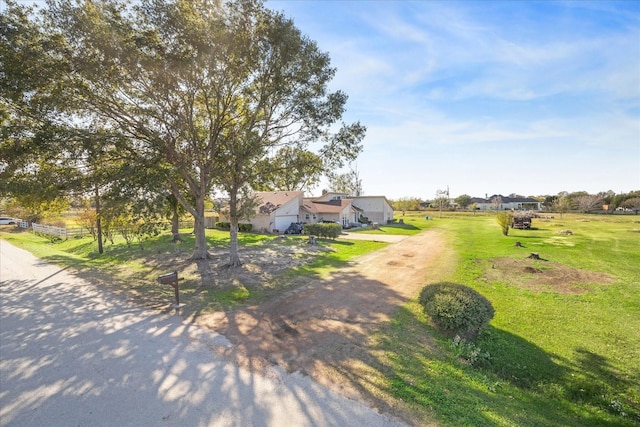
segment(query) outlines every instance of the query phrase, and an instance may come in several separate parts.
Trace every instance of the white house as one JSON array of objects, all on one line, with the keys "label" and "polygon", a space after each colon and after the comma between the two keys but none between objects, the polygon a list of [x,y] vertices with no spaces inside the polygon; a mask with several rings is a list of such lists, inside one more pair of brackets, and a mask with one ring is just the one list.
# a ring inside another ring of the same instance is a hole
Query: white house
[{"label": "white house", "polygon": [[475,203],[478,210],[502,210],[533,210],[538,211],[542,209],[542,203],[532,198],[515,198],[499,195],[494,195],[485,199],[479,198],[472,198],[472,203]]},{"label": "white house", "polygon": [[353,206],[351,199],[318,200],[311,198],[305,198],[301,211],[302,222],[312,223],[319,222],[334,222],[339,223],[345,227],[357,222],[359,218],[359,210]]},{"label": "white house", "polygon": [[[316,223],[325,221],[338,223],[344,226],[359,222],[361,216],[367,217],[371,222],[385,223],[393,218],[393,208],[384,196],[365,196],[349,198],[347,194],[339,193],[325,193],[318,197],[305,198],[302,191],[274,191],[272,192],[256,192],[255,195],[258,202],[256,210],[250,221],[253,231],[282,233],[294,222]],[[221,216],[220,221],[227,220]]]},{"label": "white house", "polygon": [[[384,224],[394,219],[393,208],[385,196],[357,196],[351,197],[346,193],[327,192],[321,196],[310,199],[319,202],[326,202],[334,200],[347,200],[351,202],[356,214],[355,220],[350,220],[350,222],[358,222],[361,216],[368,218],[369,221]],[[344,221],[339,221],[343,223]]]}]

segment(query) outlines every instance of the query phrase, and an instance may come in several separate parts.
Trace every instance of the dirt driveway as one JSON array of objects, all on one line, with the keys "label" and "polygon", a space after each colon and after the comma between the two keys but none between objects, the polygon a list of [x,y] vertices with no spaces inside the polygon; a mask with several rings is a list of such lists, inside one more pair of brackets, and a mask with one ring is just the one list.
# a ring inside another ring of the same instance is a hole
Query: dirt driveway
[{"label": "dirt driveway", "polygon": [[357,391],[363,389],[356,385],[349,386],[348,375],[353,363],[366,361],[369,356],[366,346],[371,332],[388,320],[397,308],[416,295],[425,284],[441,278],[453,266],[451,253],[441,231],[430,230],[401,240],[382,249],[354,260],[346,268],[334,271],[328,279],[314,280],[263,304],[226,313],[220,313],[199,317],[196,322],[214,329],[227,337],[235,345],[224,351],[226,355],[242,366],[254,370],[276,363],[289,371],[299,371],[326,385],[331,386],[353,397],[368,398]]}]

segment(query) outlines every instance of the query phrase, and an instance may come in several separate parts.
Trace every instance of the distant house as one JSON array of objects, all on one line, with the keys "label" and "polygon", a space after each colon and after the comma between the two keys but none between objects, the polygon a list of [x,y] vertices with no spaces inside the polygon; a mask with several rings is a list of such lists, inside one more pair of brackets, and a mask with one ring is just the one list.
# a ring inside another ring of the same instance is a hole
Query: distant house
[{"label": "distant house", "polygon": [[385,196],[359,196],[353,198],[353,204],[362,211],[362,216],[367,217],[369,221],[376,222],[380,224],[384,224],[394,220],[394,212],[392,206]]},{"label": "distant house", "polygon": [[[282,233],[294,222],[314,223],[321,222],[333,222],[338,223],[345,227],[358,222],[363,215],[373,222],[384,223],[393,219],[393,210],[390,204],[384,196],[363,196],[350,198],[347,194],[339,193],[325,193],[318,197],[305,198],[302,191],[276,191],[272,192],[258,192],[254,194],[258,202],[256,210],[250,221],[253,231]],[[220,221],[227,221],[221,215]]]},{"label": "distant house", "polygon": [[533,210],[537,211],[542,210],[542,203],[532,198],[515,198],[499,195],[494,195],[485,199],[479,198],[472,198],[470,202],[475,204],[478,210],[502,210]]},{"label": "distant house", "polygon": [[302,222],[312,223],[319,222],[333,222],[338,223],[345,227],[357,222],[359,217],[359,211],[352,203],[352,199],[342,199],[318,200],[311,198],[305,198],[303,204],[301,211],[302,217]]},{"label": "distant house", "polygon": [[366,217],[369,221],[383,224],[393,220],[394,216],[393,208],[385,196],[356,196],[352,197],[345,193],[327,192],[321,196],[313,198],[305,199],[315,204],[331,202],[335,204],[338,199],[343,207],[350,203],[353,209],[350,213],[344,209],[341,211],[343,216],[338,221],[343,224],[359,222],[360,217]]}]

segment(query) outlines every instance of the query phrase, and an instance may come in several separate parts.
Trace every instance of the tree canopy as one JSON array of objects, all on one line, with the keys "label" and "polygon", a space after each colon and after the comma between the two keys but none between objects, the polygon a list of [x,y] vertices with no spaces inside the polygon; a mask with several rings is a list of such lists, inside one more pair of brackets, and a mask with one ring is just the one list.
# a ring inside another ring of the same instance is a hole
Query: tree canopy
[{"label": "tree canopy", "polygon": [[[120,157],[138,182],[148,181],[156,194],[162,185],[195,218],[196,260],[208,257],[204,228],[205,201],[215,188],[226,192],[230,199],[231,243],[230,265],[238,265],[236,223],[243,213],[242,202],[250,199],[251,191],[263,185],[300,185],[305,179],[290,170],[308,172],[307,183],[317,181],[321,168],[337,168],[356,158],[360,151],[365,128],[358,123],[348,125],[341,122],[347,97],[342,91],[330,92],[327,87],[334,75],[329,56],[295,27],[292,20],[267,8],[258,0],[245,0],[213,2],[205,0],[144,0],[133,5],[117,0],[78,1],[56,0],[49,2],[42,21],[27,22],[59,42],[48,46],[35,60],[51,57],[63,61],[66,72],[54,80],[66,98],[75,101],[59,110],[76,119],[66,123],[90,132],[101,129],[127,143],[119,149]],[[20,54],[25,48],[14,44],[9,50]],[[93,144],[101,146],[110,142],[94,137]]]}]

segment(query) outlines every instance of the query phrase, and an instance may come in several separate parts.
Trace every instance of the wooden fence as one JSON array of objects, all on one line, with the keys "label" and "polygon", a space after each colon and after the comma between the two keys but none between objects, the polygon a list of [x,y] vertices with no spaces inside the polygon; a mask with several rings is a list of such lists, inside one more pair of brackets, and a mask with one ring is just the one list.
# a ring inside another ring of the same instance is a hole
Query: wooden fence
[{"label": "wooden fence", "polygon": [[[29,224],[27,221],[20,221],[19,226],[23,228],[27,228],[31,225],[33,232],[56,236],[63,239],[67,239],[70,237],[83,237],[87,234],[89,234],[87,230],[83,228],[68,228],[45,225],[34,223]],[[180,228],[193,228],[195,222],[191,221],[181,221],[179,225]],[[170,228],[172,224],[168,223],[164,223],[164,228]]]},{"label": "wooden fence", "polygon": [[83,228],[66,228],[40,224],[32,223],[31,225],[33,232],[56,236],[62,238],[67,239],[70,237],[84,237],[84,232]]}]

